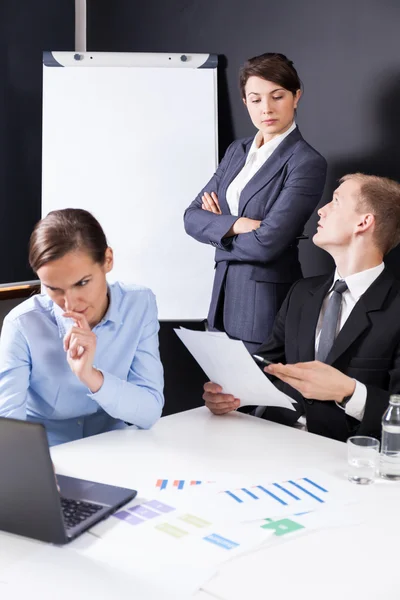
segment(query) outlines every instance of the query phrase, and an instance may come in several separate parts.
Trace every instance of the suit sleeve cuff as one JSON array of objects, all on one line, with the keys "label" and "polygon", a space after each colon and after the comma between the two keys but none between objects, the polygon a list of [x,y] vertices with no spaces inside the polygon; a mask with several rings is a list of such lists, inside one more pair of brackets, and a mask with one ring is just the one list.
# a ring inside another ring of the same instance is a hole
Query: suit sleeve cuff
[{"label": "suit sleeve cuff", "polygon": [[209,243],[213,246],[219,249],[223,250],[228,249],[232,242],[232,237],[226,238],[226,235],[233,225],[239,218],[238,216],[228,215],[216,215],[212,226],[209,230]]},{"label": "suit sleeve cuff", "polygon": [[355,379],[356,386],[353,394],[351,398],[347,403],[345,407],[341,406],[339,403],[336,403],[338,407],[345,411],[347,415],[351,416],[359,421],[362,421],[364,414],[367,395],[367,390],[365,385],[356,380]]}]

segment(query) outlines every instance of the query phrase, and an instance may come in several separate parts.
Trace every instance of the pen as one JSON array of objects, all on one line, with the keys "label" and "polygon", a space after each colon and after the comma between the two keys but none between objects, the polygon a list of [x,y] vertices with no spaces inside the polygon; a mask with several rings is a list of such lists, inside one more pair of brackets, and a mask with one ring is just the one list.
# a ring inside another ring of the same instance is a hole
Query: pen
[{"label": "pen", "polygon": [[266,366],[273,364],[274,363],[270,361],[259,355],[255,354],[252,354],[253,358],[258,362]]}]

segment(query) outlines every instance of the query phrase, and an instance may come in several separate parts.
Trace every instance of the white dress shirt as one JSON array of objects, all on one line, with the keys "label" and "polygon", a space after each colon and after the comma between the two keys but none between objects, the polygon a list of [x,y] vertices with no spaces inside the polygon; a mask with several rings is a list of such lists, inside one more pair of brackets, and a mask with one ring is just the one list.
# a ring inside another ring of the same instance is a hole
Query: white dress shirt
[{"label": "white dress shirt", "polygon": [[232,215],[237,216],[239,204],[240,196],[245,186],[272,154],[283,140],[297,127],[294,121],[287,131],[275,137],[269,141],[263,144],[263,135],[261,131],[257,133],[247,156],[245,164],[237,176],[233,179],[228,188],[226,194],[226,199]]},{"label": "white dress shirt", "polygon": [[[322,323],[328,302],[332,294],[334,283],[339,279],[343,279],[349,288],[342,295],[342,302],[340,316],[339,315],[337,334],[341,330],[356,304],[360,298],[383,271],[385,267],[383,261],[380,265],[346,277],[342,278],[336,268],[331,288],[322,304],[320,313],[316,329],[315,342],[315,351],[317,351],[320,339]],[[343,408],[338,402],[337,405],[344,410],[349,415],[360,421],[362,420],[364,413],[367,394],[366,386],[356,380],[356,385],[355,390],[351,398]],[[306,424],[305,416],[301,416],[298,421],[298,427],[305,428]]]}]

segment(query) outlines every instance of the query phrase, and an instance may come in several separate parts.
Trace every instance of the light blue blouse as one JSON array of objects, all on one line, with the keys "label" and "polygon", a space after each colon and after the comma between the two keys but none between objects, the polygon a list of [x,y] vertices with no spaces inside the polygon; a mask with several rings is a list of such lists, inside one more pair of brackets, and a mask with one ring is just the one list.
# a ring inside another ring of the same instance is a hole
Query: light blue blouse
[{"label": "light blue blouse", "polygon": [[163,370],[159,356],[157,308],[154,294],[148,289],[137,286],[126,286],[119,283],[109,285],[110,302],[106,315],[92,330],[98,336],[94,364],[104,375],[103,385],[97,393],[91,393],[72,372],[68,364],[63,346],[63,338],[70,325],[70,319],[63,319],[63,311],[46,295],[37,295],[21,303],[6,316],[0,338],[0,416],[40,422],[45,425],[50,445],[71,441],[106,431],[127,427],[126,422],[145,429],[150,428],[160,417],[164,403],[163,392]]}]

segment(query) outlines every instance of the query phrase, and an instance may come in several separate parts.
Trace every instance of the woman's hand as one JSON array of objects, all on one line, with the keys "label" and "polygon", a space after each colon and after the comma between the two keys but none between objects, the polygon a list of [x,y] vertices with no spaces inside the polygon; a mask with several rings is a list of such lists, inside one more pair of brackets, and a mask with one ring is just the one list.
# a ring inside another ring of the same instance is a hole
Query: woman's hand
[{"label": "woman's hand", "polygon": [[[226,235],[223,237],[230,237],[244,233],[247,233],[259,228],[262,220],[257,220],[244,217],[240,217],[233,225]],[[222,214],[219,204],[217,194],[214,192],[211,193],[205,192],[202,197],[202,209],[211,212],[215,214]]]},{"label": "woman's hand", "polygon": [[224,237],[232,237],[232,236],[250,232],[259,228],[262,221],[243,217],[239,217],[241,218],[237,219],[230,229]]},{"label": "woman's hand", "polygon": [[210,195],[208,192],[205,192],[202,197],[202,209],[211,212],[215,214],[222,214],[222,212],[219,205],[217,194],[213,191]]},{"label": "woman's hand", "polygon": [[83,384],[87,386],[93,394],[101,388],[104,378],[101,372],[94,368],[93,364],[96,348],[97,339],[90,327],[85,316],[79,313],[70,311],[72,312],[67,312],[62,316],[75,320],[76,325],[69,330],[65,336],[63,342],[67,357],[68,364],[73,372]]}]

